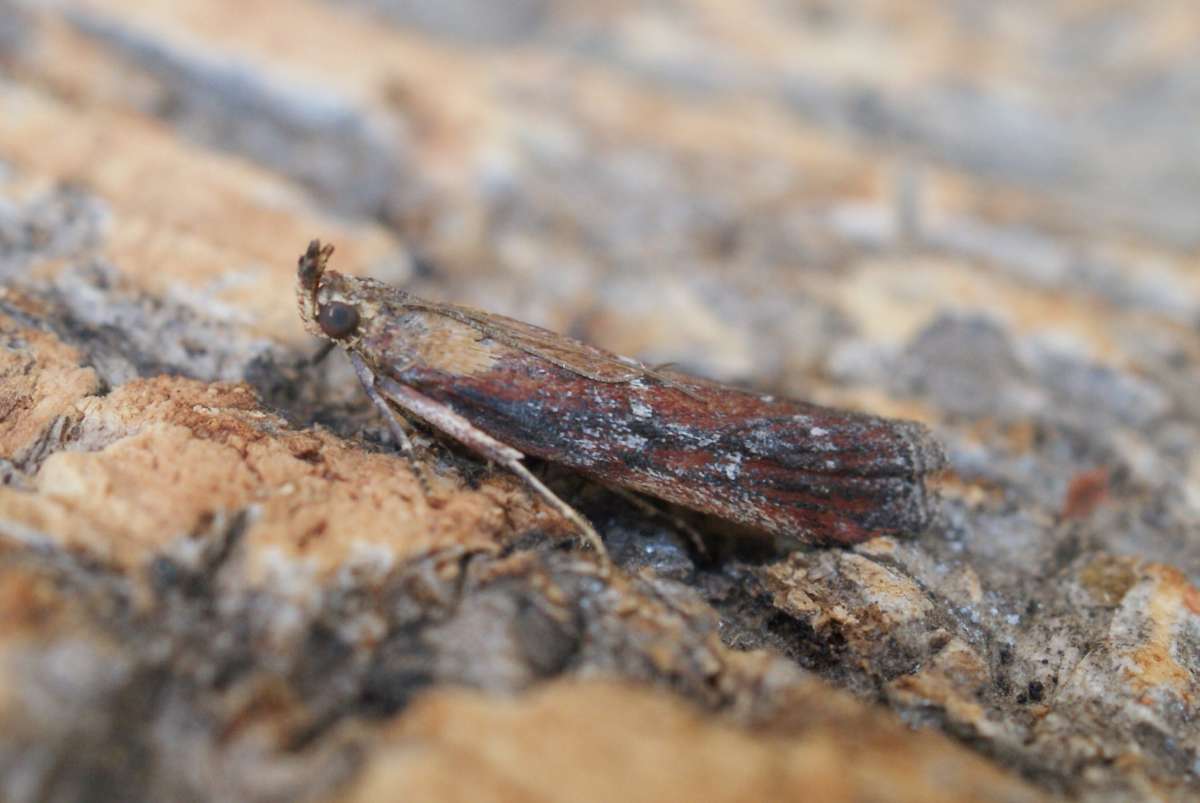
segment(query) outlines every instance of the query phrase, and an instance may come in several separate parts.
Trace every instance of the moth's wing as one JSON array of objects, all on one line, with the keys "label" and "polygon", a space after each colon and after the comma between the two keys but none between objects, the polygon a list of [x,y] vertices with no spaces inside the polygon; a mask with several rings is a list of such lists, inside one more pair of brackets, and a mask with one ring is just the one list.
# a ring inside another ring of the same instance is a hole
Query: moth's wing
[{"label": "moth's wing", "polygon": [[654,372],[634,360],[622,357],[566,336],[514,319],[458,305],[423,302],[415,304],[409,301],[408,306],[415,306],[469,325],[488,337],[595,381],[610,383],[625,383],[644,376],[658,376]]}]

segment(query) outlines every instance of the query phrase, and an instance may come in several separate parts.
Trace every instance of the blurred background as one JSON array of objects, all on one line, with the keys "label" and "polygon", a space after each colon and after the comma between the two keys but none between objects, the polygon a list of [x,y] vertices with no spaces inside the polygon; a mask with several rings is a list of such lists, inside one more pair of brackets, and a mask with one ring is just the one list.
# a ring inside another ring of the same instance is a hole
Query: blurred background
[{"label": "blurred background", "polygon": [[0,56],[6,78],[0,147],[10,218],[52,216],[63,204],[86,208],[68,231],[54,233],[57,254],[99,237],[121,270],[157,293],[196,300],[275,337],[298,337],[296,319],[283,297],[293,254],[314,234],[338,242],[343,267],[573,332],[651,361],[673,360],[703,373],[803,391],[806,370],[866,372],[872,359],[909,339],[939,304],[982,309],[1068,349],[1102,348],[1053,303],[1056,291],[1191,326],[1200,320],[1194,213],[1200,188],[1198,17],[1186,4],[1101,2],[991,3],[956,0],[915,6],[882,2],[614,2],[359,0],[352,2],[14,2],[0,16]]},{"label": "blurred background", "polygon": [[[90,399],[159,375],[245,383],[296,430],[317,422],[341,435],[383,440],[344,360],[326,363],[319,384],[290,368],[316,347],[295,314],[294,260],[313,236],[336,243],[335,268],[528,320],[637,357],[775,393],[927,422],[950,453],[943,519],[926,537],[843,552],[799,553],[780,565],[697,568],[668,533],[609,542],[629,567],[685,584],[728,648],[761,648],[918,726],[947,734],[1042,791],[1092,800],[1184,799],[1200,790],[1200,682],[1200,253],[1200,8],[1186,2],[936,0],[932,2],[740,0],[84,0],[47,3],[0,0],[0,281],[40,301],[7,304],[9,353],[23,355],[39,326],[77,349],[62,361],[95,370],[98,382],[76,394]],[[4,403],[1,521],[57,533],[31,498],[51,487],[38,468],[59,449],[96,450],[140,429],[117,418],[78,413],[28,401],[67,381],[48,377]],[[153,507],[134,494],[119,510],[147,532],[189,531],[178,502]],[[440,664],[417,683],[525,688],[487,660],[458,676]],[[78,512],[96,488],[83,482],[52,487],[61,509]],[[645,673],[689,699],[711,705],[696,689],[661,667]],[[2,377],[14,389],[36,372],[15,356]],[[295,524],[281,517],[280,543],[295,541]],[[646,679],[614,658],[604,669]],[[123,545],[138,563],[149,547]],[[321,566],[341,573],[340,553]]]}]

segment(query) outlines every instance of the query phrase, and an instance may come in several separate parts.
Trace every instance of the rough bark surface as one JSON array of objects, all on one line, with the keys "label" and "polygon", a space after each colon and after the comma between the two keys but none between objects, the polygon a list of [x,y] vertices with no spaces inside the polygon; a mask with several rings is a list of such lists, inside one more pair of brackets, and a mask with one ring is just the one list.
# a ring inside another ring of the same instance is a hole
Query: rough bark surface
[{"label": "rough bark surface", "polygon": [[[680,2],[80,0],[51,5],[0,0],[0,800],[770,800],[1189,800],[1200,789],[1200,225],[1198,13],[1186,4],[974,4]],[[316,236],[337,243],[340,269],[548,326],[617,351],[776,394],[926,422],[946,446],[951,465],[935,525],[919,536],[878,538],[850,549],[744,550],[733,532],[710,526],[716,548],[703,560],[674,522],[569,473],[539,470],[600,529],[621,569],[605,578],[560,521],[509,477],[427,437],[419,441],[432,493],[425,494],[338,354],[316,367],[293,302],[295,256]]]}]

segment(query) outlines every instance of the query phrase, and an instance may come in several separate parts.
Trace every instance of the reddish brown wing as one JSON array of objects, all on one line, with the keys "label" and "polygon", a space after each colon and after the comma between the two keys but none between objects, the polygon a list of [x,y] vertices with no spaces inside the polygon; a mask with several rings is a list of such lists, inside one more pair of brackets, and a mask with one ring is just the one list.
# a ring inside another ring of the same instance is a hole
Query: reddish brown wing
[{"label": "reddish brown wing", "polygon": [[643,375],[619,383],[594,381],[573,366],[599,364],[572,351],[570,367],[516,346],[486,372],[464,377],[421,364],[396,371],[393,377],[452,407],[490,435],[525,452],[660,498],[774,533],[813,541],[853,543],[876,535],[920,531],[928,525],[935,508],[924,487],[925,476],[943,465],[942,452],[922,426],[755,395],[710,383],[690,384],[687,393]]}]

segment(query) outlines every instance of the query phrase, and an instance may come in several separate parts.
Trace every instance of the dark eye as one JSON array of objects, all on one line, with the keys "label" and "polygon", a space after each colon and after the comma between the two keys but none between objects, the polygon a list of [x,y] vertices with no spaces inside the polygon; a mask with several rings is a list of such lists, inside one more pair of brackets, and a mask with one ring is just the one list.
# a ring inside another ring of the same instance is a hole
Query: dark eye
[{"label": "dark eye", "polygon": [[359,324],[359,316],[355,306],[339,302],[332,302],[321,307],[317,317],[317,321],[323,332],[331,338],[340,339],[352,333]]}]

